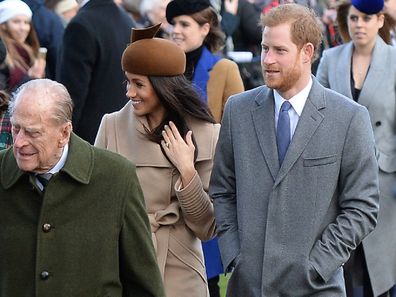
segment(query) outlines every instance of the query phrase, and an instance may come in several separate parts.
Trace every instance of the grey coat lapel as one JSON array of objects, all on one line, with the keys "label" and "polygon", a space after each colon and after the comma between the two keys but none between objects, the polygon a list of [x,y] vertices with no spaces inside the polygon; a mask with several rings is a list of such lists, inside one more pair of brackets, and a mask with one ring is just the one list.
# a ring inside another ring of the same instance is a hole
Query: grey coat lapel
[{"label": "grey coat lapel", "polygon": [[375,92],[376,93],[380,79],[383,75],[384,68],[380,66],[386,65],[387,53],[386,47],[386,43],[378,36],[376,42],[373,52],[371,63],[359,97],[358,103],[368,107],[373,100],[376,96]]},{"label": "grey coat lapel", "polygon": [[349,98],[352,98],[351,83],[351,60],[353,49],[353,43],[349,41],[345,46],[341,52],[338,61],[337,59],[336,74],[337,72],[336,79],[336,83],[335,90],[339,90],[338,92],[345,95]]},{"label": "grey coat lapel", "polygon": [[255,100],[258,105],[258,107],[252,111],[252,115],[254,126],[258,140],[266,162],[273,178],[275,180],[279,170],[279,166],[277,148],[275,133],[274,102],[273,93],[271,89],[263,88],[257,95]]},{"label": "grey coat lapel", "polygon": [[290,170],[302,153],[318,127],[323,120],[324,116],[319,110],[325,108],[325,101],[323,88],[313,77],[313,85],[306,102],[291,142],[279,172],[275,181],[274,186],[277,186]]}]

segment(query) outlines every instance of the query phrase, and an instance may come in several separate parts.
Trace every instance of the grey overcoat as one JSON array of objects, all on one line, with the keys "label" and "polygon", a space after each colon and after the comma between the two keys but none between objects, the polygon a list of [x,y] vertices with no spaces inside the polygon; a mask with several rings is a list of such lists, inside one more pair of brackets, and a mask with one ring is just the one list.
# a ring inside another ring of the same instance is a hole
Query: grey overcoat
[{"label": "grey overcoat", "polygon": [[[375,297],[389,290],[396,282],[396,199],[391,193],[396,184],[396,48],[387,44],[378,36],[373,53],[371,64],[360,94],[358,102],[367,107],[370,117],[376,143],[379,168],[380,196],[380,209],[377,228],[362,242],[369,275]],[[318,68],[317,78],[323,85],[352,99],[351,86],[351,58],[354,45],[350,42],[344,45],[325,51]]]},{"label": "grey overcoat", "polygon": [[248,297],[309,296],[332,297],[345,296],[345,289],[342,265],[349,257],[351,252],[375,226],[378,209],[378,170],[374,148],[374,140],[367,109],[330,90],[324,88],[313,77],[313,85],[281,168],[279,168],[275,132],[273,91],[264,86],[231,97],[226,105],[216,152],[210,187],[210,194],[214,201],[220,247],[223,263],[227,269],[234,260],[236,265],[229,282],[228,297]]}]

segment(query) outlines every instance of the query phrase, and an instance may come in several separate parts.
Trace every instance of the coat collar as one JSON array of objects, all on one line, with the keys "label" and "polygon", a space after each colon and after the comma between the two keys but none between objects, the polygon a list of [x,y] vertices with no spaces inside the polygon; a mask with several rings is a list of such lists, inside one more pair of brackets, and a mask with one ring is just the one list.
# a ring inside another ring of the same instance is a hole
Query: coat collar
[{"label": "coat collar", "polygon": [[388,59],[388,54],[387,49],[388,45],[383,41],[381,37],[377,36],[376,44],[373,51],[371,63],[359,97],[358,103],[363,105],[368,108],[370,104],[375,100],[371,100],[376,97],[376,91],[378,90],[381,80],[380,78],[384,76],[386,67],[385,66]]},{"label": "coat collar", "polygon": [[[362,88],[359,98],[359,103],[368,107],[372,101],[371,99],[375,97],[375,93],[381,80],[377,78],[382,76],[385,70],[384,65],[386,65],[387,55],[387,44],[383,41],[381,37],[377,36],[376,43],[373,51],[371,63]],[[352,99],[351,80],[351,67],[352,63],[351,61],[354,47],[352,42],[349,42],[343,46],[336,68],[338,74],[336,77],[336,84],[335,88],[342,94]]]},{"label": "coat collar", "polygon": [[[93,158],[93,148],[86,142],[73,133],[72,133],[69,145],[69,151],[65,165],[59,172],[64,172],[77,181],[84,184],[88,184],[92,173],[94,163]],[[0,177],[2,186],[6,189],[10,188],[17,183],[19,179],[27,173],[19,169],[16,162],[12,149],[12,147],[4,152],[4,156],[0,166]]]},{"label": "coat collar", "polygon": [[[146,132],[144,126],[148,127],[146,117],[139,117],[135,116],[131,102],[128,102],[120,111],[116,113],[115,126],[115,144],[117,152],[133,162],[138,166],[174,167],[166,158],[162,152],[159,144],[149,141],[144,135]],[[214,146],[213,142],[217,139],[216,129],[214,124],[208,123],[191,118],[187,118],[187,124],[192,131],[198,148],[198,152],[197,161],[207,160],[212,159]]]},{"label": "coat collar", "polygon": [[324,94],[324,88],[317,82],[316,78],[312,77],[313,83],[295,132],[284,160],[280,169],[279,166],[277,151],[274,111],[274,99],[272,90],[264,87],[260,89],[255,99],[257,106],[252,112],[253,122],[258,139],[266,161],[272,176],[275,182],[274,187],[283,179],[302,153],[310,139],[322,121],[324,117],[320,110],[326,107],[326,102]]}]

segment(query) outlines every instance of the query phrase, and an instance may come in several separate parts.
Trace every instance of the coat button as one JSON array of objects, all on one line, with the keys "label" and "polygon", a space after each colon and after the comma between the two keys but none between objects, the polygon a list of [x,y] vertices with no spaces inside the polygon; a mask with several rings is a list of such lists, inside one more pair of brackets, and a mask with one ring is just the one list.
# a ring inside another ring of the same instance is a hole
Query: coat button
[{"label": "coat button", "polygon": [[375,126],[377,127],[381,126],[382,122],[381,124],[381,121],[377,121],[376,123],[375,121]]},{"label": "coat button", "polygon": [[50,231],[52,227],[51,224],[47,223],[45,223],[44,225],[43,223],[42,230],[46,233]]},{"label": "coat button", "polygon": [[40,278],[43,280],[47,280],[49,277],[49,272],[47,271],[42,271],[40,274]]}]

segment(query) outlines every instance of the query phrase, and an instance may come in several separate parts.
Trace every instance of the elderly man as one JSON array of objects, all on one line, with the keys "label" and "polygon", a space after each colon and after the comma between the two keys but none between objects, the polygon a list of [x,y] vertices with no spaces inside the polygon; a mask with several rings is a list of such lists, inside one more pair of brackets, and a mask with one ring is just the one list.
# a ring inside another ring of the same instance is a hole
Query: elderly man
[{"label": "elderly man", "polygon": [[72,133],[72,101],[64,85],[46,79],[31,81],[22,86],[11,101],[10,107],[14,147],[0,152],[0,296],[68,297],[127,296],[165,296],[152,242],[150,229],[140,186],[133,165],[121,156],[93,147]]},{"label": "elderly man", "polygon": [[235,268],[228,285],[228,297],[300,297],[304,296],[345,297],[345,286],[342,267],[362,239],[375,228],[378,211],[378,168],[375,155],[373,134],[367,109],[339,94],[324,88],[311,74],[311,65],[321,40],[321,28],[314,13],[307,8],[296,4],[285,4],[272,9],[262,20],[263,29],[262,44],[262,66],[266,85],[232,97],[227,101],[213,166],[210,194],[214,201],[220,248],[224,266],[228,269]]}]

